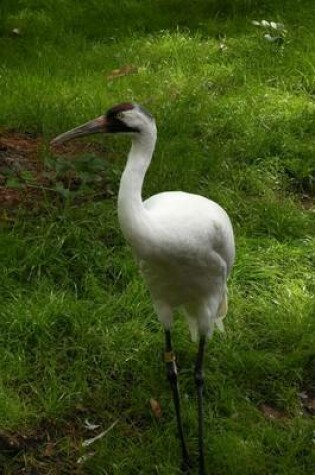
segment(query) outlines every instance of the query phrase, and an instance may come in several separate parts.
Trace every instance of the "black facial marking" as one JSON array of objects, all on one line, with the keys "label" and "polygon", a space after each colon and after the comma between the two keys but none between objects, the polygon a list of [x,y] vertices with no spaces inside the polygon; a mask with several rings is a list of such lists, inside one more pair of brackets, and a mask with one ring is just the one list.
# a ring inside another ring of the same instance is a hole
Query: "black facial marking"
[{"label": "black facial marking", "polygon": [[121,103],[109,109],[105,114],[107,125],[107,131],[110,133],[138,133],[141,131],[137,128],[129,127],[118,117],[119,113],[130,110],[135,109],[135,108],[141,111],[148,119],[153,121],[154,119],[150,112],[143,107],[137,104],[127,103]]},{"label": "black facial marking", "polygon": [[134,109],[134,105],[130,103],[122,103],[111,108],[106,112],[105,116],[107,123],[107,131],[110,133],[134,133],[141,132],[136,128],[129,127],[116,116],[121,112]]},{"label": "black facial marking", "polygon": [[129,127],[122,121],[116,118],[111,118],[111,119],[107,121],[107,125],[106,127],[108,132],[111,133],[135,133],[140,131],[137,128]]}]

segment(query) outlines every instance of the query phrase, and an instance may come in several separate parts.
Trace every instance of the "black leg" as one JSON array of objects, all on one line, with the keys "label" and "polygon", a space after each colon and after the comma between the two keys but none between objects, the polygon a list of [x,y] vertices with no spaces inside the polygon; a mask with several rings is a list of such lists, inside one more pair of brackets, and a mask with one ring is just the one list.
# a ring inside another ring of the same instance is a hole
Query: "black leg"
[{"label": "black leg", "polygon": [[202,336],[200,338],[198,351],[195,368],[195,381],[197,390],[198,406],[198,425],[199,459],[199,475],[206,475],[205,467],[204,454],[204,418],[203,395],[204,382],[203,367],[204,354],[206,339],[206,337]]},{"label": "black leg", "polygon": [[180,400],[178,384],[177,377],[177,369],[171,341],[171,334],[169,330],[165,330],[165,352],[164,356],[166,365],[167,373],[167,377],[170,383],[173,395],[173,397],[176,414],[178,433],[180,440],[182,451],[183,462],[182,463],[182,471],[185,472],[189,471],[191,464],[185,441],[184,436],[181,417],[180,404]]}]

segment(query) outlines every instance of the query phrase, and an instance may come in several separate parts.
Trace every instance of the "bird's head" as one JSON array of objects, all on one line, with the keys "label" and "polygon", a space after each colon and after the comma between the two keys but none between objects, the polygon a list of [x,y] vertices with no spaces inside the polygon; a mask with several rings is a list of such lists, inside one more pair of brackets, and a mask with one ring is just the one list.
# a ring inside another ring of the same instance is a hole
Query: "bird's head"
[{"label": "bird's head", "polygon": [[126,134],[130,134],[134,136],[156,133],[155,121],[151,114],[141,106],[133,103],[122,103],[111,108],[103,115],[84,124],[68,131],[58,136],[50,142],[54,145],[63,143],[77,137],[98,133],[113,134],[121,133]]}]

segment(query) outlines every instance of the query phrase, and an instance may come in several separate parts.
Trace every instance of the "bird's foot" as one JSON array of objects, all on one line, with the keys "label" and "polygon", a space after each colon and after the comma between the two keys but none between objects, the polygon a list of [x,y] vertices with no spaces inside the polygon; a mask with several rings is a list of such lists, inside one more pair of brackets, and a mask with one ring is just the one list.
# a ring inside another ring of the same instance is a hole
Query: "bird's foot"
[{"label": "bird's foot", "polygon": [[202,465],[199,465],[198,475],[207,475],[206,468],[205,470],[204,464],[200,464]]},{"label": "bird's foot", "polygon": [[181,464],[181,470],[183,474],[188,474],[191,470],[193,468],[193,464],[189,456],[187,455],[183,460]]}]

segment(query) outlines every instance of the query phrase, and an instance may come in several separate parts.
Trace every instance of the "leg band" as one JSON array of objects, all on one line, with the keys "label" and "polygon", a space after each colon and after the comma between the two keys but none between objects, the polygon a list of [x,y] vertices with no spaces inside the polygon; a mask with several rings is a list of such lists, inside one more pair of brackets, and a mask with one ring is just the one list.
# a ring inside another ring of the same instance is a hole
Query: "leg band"
[{"label": "leg band", "polygon": [[164,359],[165,363],[168,363],[175,362],[175,359],[176,361],[175,355],[173,351],[165,351],[164,355]]}]

